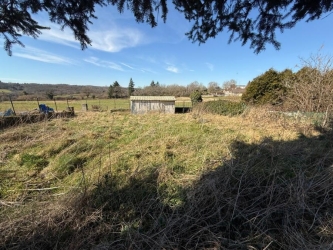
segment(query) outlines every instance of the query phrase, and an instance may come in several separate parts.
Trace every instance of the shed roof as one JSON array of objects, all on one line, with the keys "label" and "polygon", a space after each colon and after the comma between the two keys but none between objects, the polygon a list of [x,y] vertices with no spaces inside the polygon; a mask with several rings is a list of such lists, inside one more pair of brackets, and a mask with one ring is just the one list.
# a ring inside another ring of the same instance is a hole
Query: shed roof
[{"label": "shed roof", "polygon": [[133,100],[150,101],[176,101],[176,100],[175,96],[130,96],[130,100],[132,101]]}]

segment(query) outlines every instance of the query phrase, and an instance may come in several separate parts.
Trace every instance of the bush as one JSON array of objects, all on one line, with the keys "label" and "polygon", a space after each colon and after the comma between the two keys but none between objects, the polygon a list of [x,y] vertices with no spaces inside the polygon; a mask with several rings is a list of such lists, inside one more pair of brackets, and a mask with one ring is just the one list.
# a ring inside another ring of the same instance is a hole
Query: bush
[{"label": "bush", "polygon": [[333,100],[332,96],[333,92],[333,56],[321,54],[319,50],[316,55],[311,55],[309,59],[301,59],[302,67],[295,75],[293,83],[290,90],[290,94],[288,97],[289,104],[294,110],[298,110],[304,112],[324,112],[328,113],[333,108]]},{"label": "bush", "polygon": [[268,71],[252,80],[246,88],[245,92],[242,96],[242,100],[247,103],[263,105],[264,104],[270,104],[274,105],[282,103],[287,92],[286,84],[292,76],[292,72],[290,70],[286,70],[282,72],[278,72],[273,69],[269,69]]},{"label": "bush", "polygon": [[234,102],[223,100],[219,100],[217,101],[213,101],[205,102],[204,105],[204,109],[209,112],[212,113],[222,115],[228,115],[233,116],[241,114],[244,112],[245,108],[246,107],[244,103],[238,102]]},{"label": "bush", "polygon": [[196,90],[192,92],[190,96],[192,103],[195,104],[201,102],[202,102],[202,93],[198,90]]}]

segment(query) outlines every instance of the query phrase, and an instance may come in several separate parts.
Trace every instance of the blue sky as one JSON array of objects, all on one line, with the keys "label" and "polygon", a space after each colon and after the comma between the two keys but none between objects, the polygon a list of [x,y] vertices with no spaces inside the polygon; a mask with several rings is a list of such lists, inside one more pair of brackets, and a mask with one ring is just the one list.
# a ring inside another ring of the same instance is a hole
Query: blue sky
[{"label": "blue sky", "polygon": [[148,24],[135,22],[133,15],[128,11],[120,15],[114,7],[98,8],[96,14],[99,18],[93,21],[88,34],[93,41],[91,46],[82,52],[79,44],[74,38],[70,30],[61,31],[59,26],[49,22],[47,15],[41,14],[36,16],[40,24],[51,27],[42,34],[37,40],[29,37],[21,37],[25,47],[13,46],[13,56],[9,57],[2,47],[0,51],[0,80],[4,82],[65,84],[107,86],[117,80],[123,88],[127,86],[131,77],[137,87],[143,87],[149,85],[153,79],[163,85],[177,84],[186,86],[192,82],[197,81],[207,86],[209,82],[215,81],[221,86],[226,81],[233,79],[240,85],[245,85],[254,78],[269,69],[283,70],[287,68],[297,71],[300,64],[300,57],[306,58],[315,53],[323,46],[321,53],[332,55],[333,49],[333,14],[323,19],[307,23],[298,23],[293,29],[287,30],[283,33],[277,33],[277,38],[282,44],[280,50],[275,50],[270,44],[261,54],[256,54],[249,48],[249,44],[242,46],[240,42],[228,43],[229,34],[225,32],[201,45],[189,41],[185,34],[191,27],[190,23],[170,5],[166,24],[159,18],[157,27],[151,28]]}]

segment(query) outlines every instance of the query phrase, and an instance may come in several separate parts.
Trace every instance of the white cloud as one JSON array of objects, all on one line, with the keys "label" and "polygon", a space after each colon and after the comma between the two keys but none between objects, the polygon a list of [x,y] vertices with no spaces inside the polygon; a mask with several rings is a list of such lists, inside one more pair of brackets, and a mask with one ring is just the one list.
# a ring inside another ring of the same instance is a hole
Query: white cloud
[{"label": "white cloud", "polygon": [[144,35],[140,31],[136,29],[128,28],[119,28],[114,26],[113,28],[109,30],[89,32],[89,36],[92,40],[92,48],[108,52],[118,52],[126,48],[135,47],[145,43]]},{"label": "white cloud", "polygon": [[213,71],[214,69],[214,65],[210,63],[206,63],[206,66],[210,69],[208,70]]},{"label": "white cloud", "polygon": [[121,65],[118,64],[113,62],[101,60],[95,57],[90,57],[87,59],[85,59],[83,60],[94,65],[101,67],[109,68],[114,70],[123,71],[125,71],[124,70]]},{"label": "white cloud", "polygon": [[174,73],[179,73],[179,69],[176,67],[172,65],[168,65],[170,66],[167,66],[166,70]]},{"label": "white cloud", "polygon": [[[126,48],[135,47],[148,42],[148,39],[144,37],[143,33],[137,29],[133,28],[126,28],[117,26],[113,23],[109,24],[107,29],[100,29],[98,30],[97,26],[93,26],[94,31],[88,31],[88,36],[92,41],[90,48],[103,51],[110,52],[118,52]],[[66,28],[62,31],[59,26],[52,23],[41,24],[45,26],[52,28],[49,30],[44,30],[39,38],[42,40],[53,42],[80,49],[79,41],[75,40],[73,33],[70,29]]]},{"label": "white cloud", "polygon": [[39,37],[39,39],[46,41],[62,44],[68,46],[79,49],[80,48],[79,41],[75,40],[74,36],[71,31],[67,27],[63,30],[59,29],[61,28],[52,23],[43,24],[43,25],[51,28],[48,30],[43,30],[43,32]]},{"label": "white cloud", "polygon": [[129,70],[126,68],[128,68],[131,70],[135,70],[145,73],[149,72],[150,73],[157,74],[157,72],[149,68],[139,68],[135,66],[132,66],[128,64],[121,62],[122,63],[117,63],[109,61],[101,60],[98,58],[93,56],[85,59],[84,60],[84,61],[92,64],[99,67],[109,68],[115,70],[121,71],[125,71]]},{"label": "white cloud", "polygon": [[123,63],[120,63],[126,67],[130,68],[131,69],[135,70],[136,69],[131,66],[127,64]]},{"label": "white cloud", "polygon": [[142,71],[140,72],[146,73],[149,72],[147,73],[159,74],[157,72],[148,68],[143,68],[139,70]]},{"label": "white cloud", "polygon": [[48,63],[59,64],[64,64],[66,65],[71,64],[75,64],[76,63],[72,60],[68,58],[53,54],[49,52],[32,47],[27,47],[23,48],[18,49],[19,52],[14,52],[14,56],[25,58],[29,59]]},{"label": "white cloud", "polygon": [[140,55],[138,56],[137,57],[137,58],[148,62],[152,64],[158,64],[158,61],[153,57],[144,55]]}]

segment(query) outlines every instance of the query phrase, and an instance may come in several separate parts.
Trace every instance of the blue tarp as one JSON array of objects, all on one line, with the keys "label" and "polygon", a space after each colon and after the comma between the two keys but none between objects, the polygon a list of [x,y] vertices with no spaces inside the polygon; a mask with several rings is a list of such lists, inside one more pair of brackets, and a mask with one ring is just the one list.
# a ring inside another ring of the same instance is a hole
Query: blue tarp
[{"label": "blue tarp", "polygon": [[6,116],[10,116],[14,115],[14,113],[12,109],[10,109],[6,110],[4,113],[0,113],[5,117]]},{"label": "blue tarp", "polygon": [[44,104],[40,104],[39,107],[40,112],[45,113],[46,114],[50,112],[54,112],[54,109],[49,107]]}]

